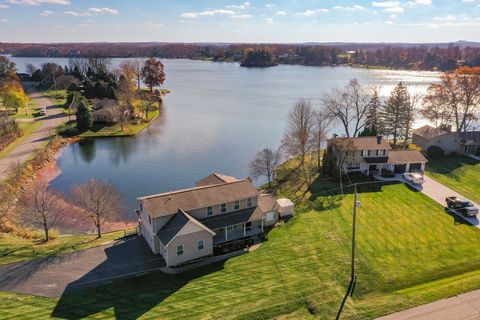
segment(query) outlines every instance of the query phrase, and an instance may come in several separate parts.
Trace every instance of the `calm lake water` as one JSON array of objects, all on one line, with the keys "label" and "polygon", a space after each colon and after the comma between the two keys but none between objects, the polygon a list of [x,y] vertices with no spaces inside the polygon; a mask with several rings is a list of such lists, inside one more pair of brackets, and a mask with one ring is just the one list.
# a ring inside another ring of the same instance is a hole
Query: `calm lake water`
[{"label": "calm lake water", "polygon": [[[351,78],[357,78],[362,84],[380,86],[382,95],[387,95],[399,81],[404,81],[411,91],[425,91],[429,84],[438,80],[439,73],[356,69],[347,67],[310,67],[281,65],[273,68],[257,69],[242,68],[236,63],[220,63],[186,60],[163,60],[167,77],[164,87],[173,91],[165,97],[162,113],[155,123],[135,137],[98,139],[76,143],[65,148],[58,161],[62,174],[52,182],[53,187],[65,191],[73,185],[94,178],[108,180],[122,192],[128,209],[127,218],[135,219],[133,210],[136,206],[135,197],[189,187],[197,180],[213,172],[217,172],[240,177],[249,176],[248,163],[258,151],[265,147],[276,148],[280,143],[286,124],[287,113],[298,98],[309,98],[318,108],[321,94],[336,86],[344,86]],[[68,64],[68,59],[12,58],[19,70],[23,70],[26,63],[40,64],[50,60],[63,65]],[[112,64],[117,65],[122,59],[113,59]]]}]

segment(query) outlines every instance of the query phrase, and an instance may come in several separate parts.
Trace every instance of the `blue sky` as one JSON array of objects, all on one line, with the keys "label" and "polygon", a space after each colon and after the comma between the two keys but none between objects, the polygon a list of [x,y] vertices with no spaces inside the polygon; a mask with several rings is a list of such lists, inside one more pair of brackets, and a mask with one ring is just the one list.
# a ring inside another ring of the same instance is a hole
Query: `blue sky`
[{"label": "blue sky", "polygon": [[229,0],[198,1],[193,0],[0,0],[0,42],[57,42],[80,41],[147,41],[190,42],[318,42],[341,41],[368,42],[443,42],[461,40],[480,41],[480,0],[462,0],[360,1],[264,0],[239,1]]}]

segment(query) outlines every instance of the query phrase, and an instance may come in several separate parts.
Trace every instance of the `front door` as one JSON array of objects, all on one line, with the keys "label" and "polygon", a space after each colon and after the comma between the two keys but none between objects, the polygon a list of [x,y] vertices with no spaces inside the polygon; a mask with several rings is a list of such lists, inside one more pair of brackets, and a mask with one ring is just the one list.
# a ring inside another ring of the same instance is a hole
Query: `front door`
[{"label": "front door", "polygon": [[377,165],[373,164],[375,165],[369,165],[369,172],[376,172],[377,170]]}]

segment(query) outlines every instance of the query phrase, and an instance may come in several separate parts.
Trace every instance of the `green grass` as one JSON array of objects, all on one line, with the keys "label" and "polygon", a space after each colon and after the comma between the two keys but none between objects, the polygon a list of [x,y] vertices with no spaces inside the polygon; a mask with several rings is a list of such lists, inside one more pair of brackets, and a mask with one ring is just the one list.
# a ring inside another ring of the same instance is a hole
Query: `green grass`
[{"label": "green grass", "polygon": [[[47,318],[51,315],[63,318],[88,317],[98,319],[116,318],[175,319],[286,319],[307,318],[334,319],[349,280],[351,237],[351,216],[353,196],[348,194],[334,207],[320,211],[315,207],[321,199],[310,199],[310,209],[302,212],[286,224],[271,231],[267,242],[254,252],[181,275],[168,275],[158,272],[120,281],[101,287],[64,295],[60,300],[4,292],[0,293],[3,308],[0,312],[0,318],[16,317],[20,309],[25,317]],[[480,242],[480,232],[477,228],[463,224],[444,212],[443,208],[422,194],[411,190],[402,184],[378,185],[374,188],[360,190],[361,207],[358,211],[357,230],[357,267],[358,281],[353,298],[346,305],[343,319],[367,319],[480,287],[480,248],[474,244]]]},{"label": "green grass", "polygon": [[112,137],[131,136],[135,135],[139,133],[144,129],[149,126],[152,122],[159,114],[159,110],[155,110],[149,112],[148,122],[143,122],[139,124],[133,124],[129,123],[125,124],[122,131],[120,124],[117,124],[112,126],[102,125],[94,123],[94,127],[90,130],[86,131],[79,135],[79,137],[84,138]]},{"label": "green grass", "polygon": [[20,127],[23,131],[23,135],[14,141],[2,150],[0,152],[0,159],[1,159],[5,157],[13,151],[21,144],[36,130],[40,127],[41,123],[39,122],[20,122],[19,125]]},{"label": "green grass", "polygon": [[430,160],[427,166],[427,175],[457,192],[475,202],[480,203],[480,162],[466,156],[452,155],[436,160]]},{"label": "green grass", "polygon": [[31,101],[27,107],[26,112],[25,114],[25,109],[19,109],[17,113],[11,116],[12,118],[17,119],[32,119],[36,118],[36,119],[44,117],[39,114],[40,109],[35,101]]},{"label": "green grass", "polygon": [[41,240],[27,239],[0,232],[0,265],[8,264],[18,262],[55,255],[56,254],[65,253],[84,249],[108,243],[115,239],[122,237],[124,235],[124,231],[117,231],[103,234],[102,238],[97,239],[96,235],[61,236],[46,243]]},{"label": "green grass", "polygon": [[48,90],[50,91],[45,91],[44,90],[43,95],[47,97],[51,100],[54,105],[61,106],[63,107],[64,106],[66,102],[66,98],[67,92],[66,90]]}]

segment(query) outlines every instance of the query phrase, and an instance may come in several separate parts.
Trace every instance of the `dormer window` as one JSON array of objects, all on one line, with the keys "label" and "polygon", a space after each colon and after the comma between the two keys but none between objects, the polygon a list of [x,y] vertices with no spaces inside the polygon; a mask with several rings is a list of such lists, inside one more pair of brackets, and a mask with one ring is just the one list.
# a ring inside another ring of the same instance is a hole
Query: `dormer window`
[{"label": "dormer window", "polygon": [[227,211],[227,205],[228,204],[225,203],[221,204],[221,211],[222,213],[226,213]]},{"label": "dormer window", "polygon": [[240,201],[235,201],[234,204],[234,210],[239,210],[240,206]]},{"label": "dormer window", "polygon": [[214,207],[210,206],[208,207],[207,208],[207,216],[209,216],[213,215],[213,208]]},{"label": "dormer window", "polygon": [[253,198],[249,197],[247,200],[247,207],[252,207],[253,205]]}]

